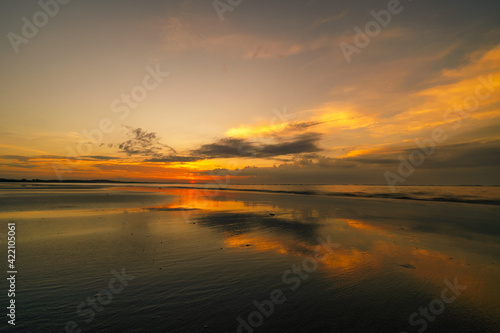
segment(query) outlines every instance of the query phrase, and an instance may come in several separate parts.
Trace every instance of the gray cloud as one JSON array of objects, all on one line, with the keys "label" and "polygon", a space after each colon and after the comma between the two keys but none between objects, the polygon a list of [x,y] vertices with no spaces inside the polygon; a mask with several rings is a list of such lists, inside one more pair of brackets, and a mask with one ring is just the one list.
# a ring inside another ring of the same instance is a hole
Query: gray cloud
[{"label": "gray cloud", "polygon": [[117,145],[121,152],[125,152],[128,156],[139,155],[147,155],[157,157],[162,157],[165,153],[165,149],[169,150],[174,153],[177,153],[173,148],[167,145],[163,144],[159,142],[159,138],[155,132],[149,132],[145,131],[140,128],[135,128],[126,127],[130,129],[129,135],[133,137],[128,140]]},{"label": "gray cloud", "polygon": [[221,139],[214,143],[202,145],[199,149],[193,150],[192,154],[203,157],[207,159],[212,158],[254,157],[263,158],[268,158],[286,155],[295,154],[309,153],[321,151],[317,144],[321,137],[318,133],[307,133],[293,137],[288,141],[281,142],[274,144],[261,144],[259,145],[244,139],[229,138]]},{"label": "gray cloud", "polygon": [[160,162],[164,163],[181,162],[193,162],[201,159],[200,157],[192,156],[181,156],[173,154],[171,155],[158,157],[156,158],[145,159],[144,162]]},{"label": "gray cloud", "polygon": [[[321,137],[318,133],[308,133],[306,134],[298,135],[288,140],[283,140],[275,144],[258,144],[245,139],[233,138],[226,138],[220,139],[212,143],[205,144],[196,149],[192,150],[187,155],[179,155],[175,154],[161,155],[157,154],[157,150],[153,151],[154,156],[143,161],[146,162],[170,163],[175,162],[191,162],[200,160],[220,158],[234,158],[245,157],[272,158],[278,160],[284,160],[278,156],[291,155],[295,155],[305,153],[311,153],[321,151],[317,144]],[[312,124],[305,124],[304,128],[308,126],[312,126]]]},{"label": "gray cloud", "polygon": [[264,145],[258,149],[257,156],[260,157],[270,157],[277,156],[294,154],[309,153],[321,151],[317,144],[321,137],[318,133],[307,133],[302,135],[296,136],[292,141],[275,144]]},{"label": "gray cloud", "polygon": [[[238,179],[237,183],[306,183],[341,184],[345,183],[360,184],[385,184],[384,171],[396,172],[401,162],[398,158],[401,154],[407,161],[411,153],[420,148],[416,147],[409,148],[388,150],[377,153],[344,158],[332,158],[313,153],[300,155],[292,162],[284,163],[270,167],[246,167],[240,170],[215,169],[201,172],[203,174],[219,174],[223,176],[231,176],[236,175],[249,178]],[[498,171],[500,164],[500,140],[496,141],[455,144],[437,147],[435,151],[427,157],[422,165],[415,167],[415,171],[407,180],[406,184],[457,184],[457,180],[463,184],[499,184]]]},{"label": "gray cloud", "polygon": [[243,139],[229,138],[225,138],[219,140],[214,143],[202,145],[201,147],[197,149],[190,152],[195,155],[202,156],[207,159],[210,158],[220,158],[243,157],[247,157],[252,155],[248,151],[254,149],[254,145],[250,143]]},{"label": "gray cloud", "polygon": [[229,170],[231,169],[221,168],[210,170],[197,172],[198,174],[203,175],[217,176],[222,177],[233,176],[237,176],[241,173],[242,169]]},{"label": "gray cloud", "polygon": [[426,167],[433,168],[466,168],[489,167],[496,167],[500,166],[500,141],[492,141],[488,142],[476,142],[450,145],[437,148],[435,152],[435,158],[429,157]]},{"label": "gray cloud", "polygon": [[[500,166],[500,141],[463,143],[436,147],[432,154],[425,155],[425,162],[417,168],[468,168],[485,167]],[[341,165],[346,162],[355,164],[360,166],[365,165],[370,165],[389,166],[393,165],[397,166],[400,162],[398,158],[401,154],[406,160],[415,151],[421,151],[416,145],[414,148],[409,148],[384,152],[376,154],[369,154],[353,157],[341,159],[338,163]]]},{"label": "gray cloud", "polygon": [[30,158],[26,156],[16,155],[2,155],[1,154],[0,159],[15,160],[25,162],[29,160]]},{"label": "gray cloud", "polygon": [[116,160],[121,159],[120,157],[106,156],[102,156],[96,155],[98,156],[84,156],[82,157],[94,160]]},{"label": "gray cloud", "polygon": [[2,163],[4,164],[0,164],[0,166],[9,167],[16,167],[29,169],[33,168],[37,168],[39,166],[35,164],[30,164],[28,163],[24,164],[14,163],[10,164]]},{"label": "gray cloud", "polygon": [[[55,155],[39,155],[33,156],[11,155],[0,155],[0,159],[15,160],[22,162],[27,162],[31,161],[35,159],[45,159],[52,160],[56,159],[59,160],[63,160],[68,158],[67,156]],[[71,160],[84,160],[88,161],[99,160],[116,160],[121,159],[120,157],[108,156],[102,156],[96,155],[98,156],[90,156],[72,157]]]},{"label": "gray cloud", "polygon": [[325,122],[311,121],[302,121],[300,122],[296,122],[289,125],[286,129],[287,130],[296,130],[298,131],[307,129],[311,127],[319,125]]}]

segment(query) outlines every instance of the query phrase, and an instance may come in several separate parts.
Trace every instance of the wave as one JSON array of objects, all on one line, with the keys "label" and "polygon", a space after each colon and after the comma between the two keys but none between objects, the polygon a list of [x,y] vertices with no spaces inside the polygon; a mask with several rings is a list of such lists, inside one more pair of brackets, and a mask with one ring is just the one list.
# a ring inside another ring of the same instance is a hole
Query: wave
[{"label": "wave", "polygon": [[395,193],[377,193],[373,194],[361,193],[326,193],[327,196],[346,197],[373,198],[386,199],[409,200],[423,201],[446,202],[458,203],[479,204],[500,205],[500,200],[480,199],[473,199],[453,197],[422,197],[412,196],[407,194]]},{"label": "wave", "polygon": [[202,190],[236,191],[241,192],[250,192],[271,193],[282,194],[327,196],[343,198],[385,199],[422,201],[439,202],[459,203],[472,204],[495,205],[500,205],[500,200],[496,199],[478,198],[470,198],[450,196],[432,196],[432,194],[428,192],[400,193],[379,193],[357,192],[331,192],[316,190],[284,190],[262,189],[241,188],[227,187],[206,187],[184,186],[165,186],[165,188],[195,189]]}]

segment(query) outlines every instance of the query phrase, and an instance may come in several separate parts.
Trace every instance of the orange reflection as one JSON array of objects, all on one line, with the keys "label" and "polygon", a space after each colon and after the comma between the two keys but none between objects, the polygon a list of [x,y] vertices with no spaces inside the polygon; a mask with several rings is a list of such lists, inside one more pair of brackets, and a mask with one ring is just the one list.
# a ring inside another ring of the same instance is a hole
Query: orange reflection
[{"label": "orange reflection", "polygon": [[370,232],[381,233],[388,235],[383,229],[381,226],[377,226],[361,222],[356,220],[350,219],[340,219],[340,221],[346,221],[349,226],[349,227]]},{"label": "orange reflection", "polygon": [[161,206],[155,206],[155,208],[176,208],[190,210],[223,211],[248,211],[250,208],[253,213],[265,213],[274,210],[275,206],[260,204],[255,204],[247,201],[239,200],[231,200],[232,197],[237,197],[242,194],[237,192],[223,191],[217,189],[215,185],[208,185],[205,189],[195,188],[180,188],[160,187],[156,188],[150,187],[128,187],[114,188],[111,190],[127,190],[153,192],[160,192],[169,195],[173,195],[178,197],[174,202]]},{"label": "orange reflection", "polygon": [[271,251],[276,252],[282,254],[287,254],[291,253],[289,247],[275,239],[266,239],[262,237],[242,235],[236,235],[227,237],[224,242],[226,246],[230,248],[247,247],[251,246],[255,250],[259,252],[264,252]]},{"label": "orange reflection", "polygon": [[[323,250],[316,245],[312,245],[301,242],[297,243],[289,242],[284,242],[280,237],[272,238],[267,238],[262,236],[242,234],[244,235],[228,236],[225,241],[226,246],[232,248],[249,247],[254,250],[260,252],[275,252],[280,254],[284,254],[298,256],[313,256],[317,253],[320,257],[326,255],[325,250]],[[326,268],[348,270],[361,265],[365,265],[374,262],[372,255],[354,248],[349,249],[343,248],[338,248],[329,256],[322,259],[322,262]]]}]

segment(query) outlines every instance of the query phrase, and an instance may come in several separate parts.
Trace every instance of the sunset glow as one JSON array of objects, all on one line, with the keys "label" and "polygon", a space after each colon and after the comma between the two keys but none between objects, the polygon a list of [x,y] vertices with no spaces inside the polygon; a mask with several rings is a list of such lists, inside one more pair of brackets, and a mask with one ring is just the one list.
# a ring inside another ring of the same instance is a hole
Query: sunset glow
[{"label": "sunset glow", "polygon": [[[274,20],[265,16],[256,26],[252,15],[262,4],[245,4],[230,19],[222,21],[210,3],[196,5],[189,1],[174,1],[164,5],[148,3],[139,12],[131,2],[117,11],[98,3],[87,13],[96,19],[90,28],[78,12],[86,6],[78,3],[67,6],[31,43],[14,47],[7,37],[1,52],[3,72],[2,89],[2,122],[0,126],[0,178],[79,179],[102,179],[193,183],[214,182],[218,177],[231,176],[234,183],[339,183],[339,175],[353,183],[385,183],[384,172],[395,172],[400,162],[398,156],[417,147],[417,142],[428,139],[433,130],[441,128],[447,138],[438,144],[443,153],[430,156],[424,165],[405,184],[427,184],[439,178],[443,183],[495,184],[498,165],[488,157],[500,148],[500,65],[499,27],[484,20],[485,13],[494,13],[485,6],[481,7],[484,16],[470,17],[468,33],[448,38],[449,28],[455,24],[452,14],[429,27],[415,18],[440,9],[442,5],[434,4],[434,10],[417,3],[406,4],[402,13],[361,51],[351,55],[350,63],[339,45],[353,40],[353,27],[367,21],[366,12],[350,4],[317,3],[309,2],[281,8],[283,30],[269,33]],[[1,21],[4,31],[17,31],[23,11],[9,3],[10,14]],[[476,165],[461,169],[452,160],[473,154],[481,156]],[[301,12],[316,13],[296,21],[283,19]],[[118,35],[106,28],[110,20],[121,30]],[[142,41],[131,48],[128,35]]]}]

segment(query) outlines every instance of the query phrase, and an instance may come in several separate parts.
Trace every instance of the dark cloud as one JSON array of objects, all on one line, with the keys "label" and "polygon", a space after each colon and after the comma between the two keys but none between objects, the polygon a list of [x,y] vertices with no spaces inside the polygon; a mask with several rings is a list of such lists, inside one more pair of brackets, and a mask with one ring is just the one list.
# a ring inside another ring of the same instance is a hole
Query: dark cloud
[{"label": "dark cloud", "polygon": [[321,138],[319,134],[313,133],[305,133],[307,134],[300,135],[296,137],[291,141],[282,143],[265,145],[257,149],[257,157],[269,157],[285,155],[317,152],[322,150],[317,146],[317,143]]},{"label": "dark cloud", "polygon": [[35,164],[27,164],[29,163],[24,164],[14,163],[10,164],[3,163],[5,164],[0,164],[0,166],[7,167],[16,167],[29,169],[33,168],[37,168],[39,166]]},{"label": "dark cloud", "polygon": [[490,142],[482,142],[458,144],[445,146],[436,148],[435,157],[431,156],[428,159],[426,167],[433,168],[465,168],[488,167],[496,167],[500,166],[500,141],[492,141]]},{"label": "dark cloud", "polygon": [[254,149],[254,145],[250,143],[243,139],[227,138],[222,139],[214,143],[202,145],[200,148],[192,151],[192,154],[202,156],[205,158],[220,158],[243,157],[247,157],[252,155],[248,152]]},{"label": "dark cloud", "polygon": [[309,128],[315,126],[322,124],[323,122],[310,121],[308,122],[302,121],[304,122],[297,122],[289,125],[287,129],[294,130],[304,130]]},{"label": "dark cloud", "polygon": [[99,156],[84,156],[82,157],[94,160],[117,160],[122,158],[110,156],[101,156],[97,155]]},{"label": "dark cloud", "polygon": [[[22,162],[30,162],[34,160],[64,160],[69,158],[67,156],[55,155],[40,155],[32,156],[10,155],[0,155],[0,159],[15,160]],[[90,161],[105,160],[117,160],[121,159],[120,157],[108,156],[102,156],[96,155],[98,156],[91,156],[71,157],[71,161],[80,160]],[[12,165],[14,164],[9,164]]]},{"label": "dark cloud", "polygon": [[[207,175],[217,174],[223,176],[239,176],[238,183],[286,183],[359,184],[387,184],[383,174],[387,171],[397,173],[401,162],[399,156],[408,161],[410,153],[421,150],[416,146],[409,148],[399,149],[395,148],[353,157],[339,158],[326,157],[315,153],[298,155],[294,161],[280,164],[272,167],[247,167],[237,170],[218,169],[201,172]],[[415,167],[415,171],[404,184],[456,184],[458,179],[463,184],[498,184],[498,169],[500,165],[500,141],[495,141],[454,144],[437,147],[431,154],[427,155],[424,162],[420,165]]]},{"label": "dark cloud", "polygon": [[203,171],[196,172],[201,175],[207,175],[221,177],[233,176],[237,176],[241,173],[242,169],[229,170],[231,169],[221,168],[211,170]]},{"label": "dark cloud", "polygon": [[387,157],[382,154],[378,156],[374,154],[370,154],[366,156],[359,157],[345,158],[340,160],[339,163],[343,166],[348,164],[353,165],[357,164],[361,165],[365,164],[372,165],[372,164],[379,165],[390,165],[395,163],[399,163],[396,153],[392,153],[391,157]]},{"label": "dark cloud", "polygon": [[29,160],[30,158],[26,156],[16,155],[2,155],[1,154],[0,159],[15,160],[25,162]]},{"label": "dark cloud", "polygon": [[182,162],[193,162],[201,159],[200,157],[192,156],[180,156],[172,154],[172,155],[165,156],[154,158],[152,158],[144,160],[144,162],[161,162],[165,163]]},{"label": "dark cloud", "polygon": [[[318,133],[307,133],[295,136],[289,139],[280,139],[277,143],[271,144],[256,143],[246,139],[232,138],[226,138],[220,139],[212,143],[205,144],[196,149],[192,150],[188,153],[183,155],[171,154],[159,154],[160,150],[147,148],[146,152],[150,151],[153,156],[144,160],[144,162],[173,163],[171,162],[191,162],[201,160],[221,158],[239,158],[243,157],[266,158],[272,158],[276,160],[289,161],[290,159],[279,158],[280,156],[291,155],[299,155],[305,153],[312,153],[321,151],[317,144],[321,137]],[[317,124],[312,122],[297,125],[303,128]],[[156,137],[152,136],[151,140],[156,140]]]},{"label": "dark cloud", "polygon": [[223,158],[246,157],[268,158],[286,155],[295,154],[309,153],[321,151],[317,144],[321,137],[318,133],[307,133],[293,137],[288,141],[284,141],[274,144],[257,144],[244,139],[228,138],[222,139],[214,143],[201,146],[200,148],[192,151],[192,154],[206,158]]},{"label": "dark cloud", "polygon": [[473,130],[466,131],[455,136],[453,139],[456,142],[468,142],[481,140],[488,141],[493,141],[497,139],[500,132],[500,123],[489,123],[488,125],[472,129]]},{"label": "dark cloud", "polygon": [[[421,166],[416,166],[419,168],[464,168],[487,167],[500,166],[500,141],[490,141],[488,142],[482,142],[464,143],[441,146],[436,147],[431,154],[424,154],[425,160]],[[368,165],[375,165],[384,166],[399,165],[400,162],[399,157],[401,156],[407,160],[411,154],[419,154],[423,152],[418,146],[410,148],[382,152],[375,154],[369,154],[341,159],[337,165],[341,165],[345,163],[353,163],[359,166]]]},{"label": "dark cloud", "polygon": [[155,132],[149,132],[145,131],[140,128],[129,128],[130,131],[129,134],[132,138],[124,142],[117,145],[121,152],[125,153],[129,156],[137,155],[142,156],[146,155],[154,157],[160,157],[165,155],[165,150],[169,150],[174,153],[177,152],[171,147],[166,145],[159,142],[159,138]]}]

